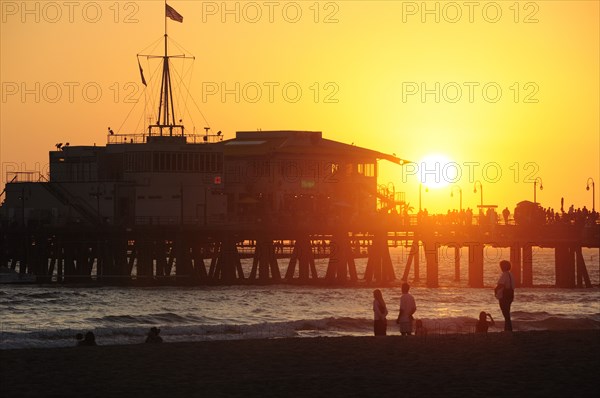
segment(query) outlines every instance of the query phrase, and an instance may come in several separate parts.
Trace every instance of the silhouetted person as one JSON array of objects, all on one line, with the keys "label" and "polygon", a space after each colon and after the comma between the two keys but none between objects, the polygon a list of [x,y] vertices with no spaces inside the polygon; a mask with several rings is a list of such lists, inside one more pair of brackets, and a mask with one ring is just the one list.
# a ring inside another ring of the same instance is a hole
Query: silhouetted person
[{"label": "silhouetted person", "polygon": [[412,335],[412,327],[413,315],[417,309],[415,300],[413,296],[409,293],[410,285],[407,283],[403,283],[401,288],[402,290],[402,295],[400,299],[400,303],[399,314],[396,322],[400,327],[400,331],[401,335]]},{"label": "silhouetted person", "polygon": [[505,226],[506,225],[508,225],[510,213],[510,209],[509,211],[508,207],[505,207],[505,208],[502,212],[503,217]]},{"label": "silhouetted person", "polygon": [[[485,312],[485,311],[481,311],[479,315],[479,319],[476,325],[476,329],[475,330],[476,333],[487,333],[488,331],[489,326],[493,326],[496,324],[495,323],[491,315],[491,314]],[[489,316],[490,321],[486,320]]]},{"label": "silhouetted person", "polygon": [[510,262],[505,260],[500,261],[500,266],[502,273],[495,289],[495,296],[499,301],[499,305],[505,320],[504,331],[512,331],[512,325],[510,311],[514,296],[515,283],[514,278],[510,272],[511,266]]},{"label": "silhouetted person", "polygon": [[77,346],[83,345],[82,342],[83,344],[84,337],[82,333],[77,333],[75,337],[77,342]]},{"label": "silhouetted person", "polygon": [[387,322],[386,318],[388,311],[385,302],[383,298],[382,293],[379,289],[373,291],[374,300],[373,301],[374,325],[374,336],[386,336],[387,328]]},{"label": "silhouetted person", "polygon": [[149,332],[145,341],[147,343],[162,343],[163,341],[162,337],[159,336],[161,330],[155,327],[152,327]]},{"label": "silhouetted person", "polygon": [[466,209],[465,215],[466,225],[472,225],[473,215],[473,211],[469,208]]},{"label": "silhouetted person", "polygon": [[[78,341],[78,346],[96,346],[95,336],[93,332],[89,331],[85,334],[85,335],[83,339]],[[78,337],[82,334],[78,334],[78,336],[76,337]]]}]

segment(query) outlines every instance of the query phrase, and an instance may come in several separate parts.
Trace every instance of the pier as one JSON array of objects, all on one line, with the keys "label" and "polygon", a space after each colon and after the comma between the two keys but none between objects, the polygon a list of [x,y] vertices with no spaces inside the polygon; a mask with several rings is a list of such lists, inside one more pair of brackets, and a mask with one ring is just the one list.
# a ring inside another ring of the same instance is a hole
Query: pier
[{"label": "pier", "polygon": [[[581,220],[565,218],[565,212],[551,219],[536,199],[537,183],[542,190],[542,178],[533,174],[534,201],[515,209],[515,219],[498,223],[493,202],[484,205],[481,181],[475,181],[474,192],[480,195],[479,215],[453,221],[438,215],[410,214],[412,208],[404,197],[404,178],[397,192],[393,184],[379,185],[380,162],[388,162],[398,169],[415,162],[395,155],[326,138],[321,131],[284,130],[224,132],[204,121],[191,123],[190,109],[177,109],[175,98],[191,98],[192,91],[173,92],[186,84],[171,62],[195,59],[176,44],[177,54],[171,56],[166,20],[182,22],[184,18],[167,5],[161,46],[147,46],[159,52],[136,54],[142,85],[157,94],[155,111],[145,109],[135,120],[148,120],[148,125],[107,130],[105,146],[99,143],[97,117],[90,121],[89,133],[76,134],[77,139],[87,139],[89,143],[61,143],[62,129],[55,130],[57,143],[48,150],[48,171],[7,171],[6,184],[0,195],[0,268],[3,274],[22,276],[23,282],[34,276],[37,283],[154,284],[248,284],[285,283],[341,285],[362,283],[385,284],[403,281],[423,281],[429,287],[441,287],[439,256],[440,247],[454,249],[454,281],[466,281],[473,288],[484,286],[484,251],[487,246],[507,248],[518,286],[533,286],[534,274],[533,251],[536,246],[555,250],[555,286],[563,288],[592,287],[582,248],[600,247],[600,226],[595,206],[595,184],[590,176],[585,187],[592,192],[592,212]],[[390,247],[405,247],[409,254],[400,274],[391,257]],[[370,128],[362,133],[368,143],[386,145],[376,137],[383,133]],[[141,61],[155,74],[146,81]],[[426,181],[419,179],[419,212],[421,208],[421,190]],[[434,136],[419,137],[426,148]],[[358,257],[367,261],[364,270],[356,264]],[[468,248],[468,258],[460,259],[461,248]],[[460,194],[460,209],[462,214],[462,189],[454,183]],[[29,148],[10,148],[16,154]],[[336,137],[351,137],[341,131]]]},{"label": "pier", "polygon": [[[461,280],[463,271],[470,287],[484,287],[484,248],[489,246],[509,249],[513,272],[518,286],[532,287],[534,271],[532,256],[534,247],[555,249],[555,286],[562,288],[592,287],[582,248],[598,248],[600,244],[600,224],[482,225],[438,225],[427,219],[417,222],[415,217],[400,220],[397,216],[379,214],[371,219],[364,219],[345,224],[331,219],[308,226],[297,223],[242,224],[207,228],[197,224],[143,225],[124,227],[109,225],[72,224],[63,226],[3,226],[0,230],[0,265],[15,270],[21,275],[34,274],[38,283],[81,283],[130,285],[141,284],[175,284],[188,285],[285,283],[339,285],[367,283],[383,284],[419,280],[433,289],[447,282],[439,280],[439,248],[448,247],[455,252],[455,281]],[[402,275],[395,274],[389,248],[404,246],[410,251]],[[315,259],[327,259],[326,273],[318,274]],[[365,272],[359,275],[355,262],[356,258],[366,258]],[[245,258],[253,260],[250,272],[244,272],[241,261]],[[468,258],[460,259],[460,248],[468,248]],[[288,263],[281,273],[278,260]]]}]

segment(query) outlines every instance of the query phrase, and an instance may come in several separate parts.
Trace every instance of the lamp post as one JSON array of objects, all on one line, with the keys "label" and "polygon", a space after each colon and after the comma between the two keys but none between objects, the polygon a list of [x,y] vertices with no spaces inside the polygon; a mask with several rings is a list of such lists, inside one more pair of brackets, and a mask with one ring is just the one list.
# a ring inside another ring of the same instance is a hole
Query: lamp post
[{"label": "lamp post", "polygon": [[474,193],[477,193],[477,184],[479,184],[480,194],[480,208],[483,208],[483,190],[481,182],[482,181],[476,180],[474,184]]},{"label": "lamp post", "polygon": [[543,190],[543,185],[541,177],[536,177],[533,183],[534,185],[534,204],[537,203],[536,197],[537,191],[537,186],[538,180],[540,185],[540,190]]},{"label": "lamp post", "polygon": [[592,211],[595,211],[595,185],[594,180],[590,177],[587,179],[586,190],[590,191],[590,183],[591,181],[592,193]]},{"label": "lamp post", "polygon": [[[420,183],[419,188],[419,211],[422,211],[422,189],[423,185],[424,184]],[[428,192],[428,188],[426,186],[425,188],[425,192]]]},{"label": "lamp post", "polygon": [[459,191],[459,208],[461,213],[462,211],[462,190],[459,185],[453,184],[455,185],[451,186],[451,195],[449,196],[453,197],[454,196],[453,193],[455,188],[457,188]]}]

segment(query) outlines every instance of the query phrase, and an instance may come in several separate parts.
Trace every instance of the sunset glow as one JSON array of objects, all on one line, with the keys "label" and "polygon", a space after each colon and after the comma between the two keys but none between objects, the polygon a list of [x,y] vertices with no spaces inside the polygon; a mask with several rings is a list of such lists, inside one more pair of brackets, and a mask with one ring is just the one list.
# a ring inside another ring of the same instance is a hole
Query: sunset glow
[{"label": "sunset glow", "polygon": [[[471,194],[474,181],[481,179],[487,202],[512,208],[521,200],[532,200],[534,177],[543,177],[544,189],[537,197],[542,205],[559,208],[561,196],[576,207],[592,207],[592,193],[585,190],[588,177],[600,183],[599,68],[599,2],[592,1],[486,2],[466,6],[459,2],[277,2],[271,6],[241,2],[195,2],[174,0],[172,5],[185,18],[183,23],[169,21],[167,26],[172,52],[196,57],[194,63],[174,61],[174,76],[181,76],[189,88],[178,100],[189,109],[178,113],[188,131],[222,131],[225,139],[233,138],[236,131],[280,129],[323,131],[323,137],[391,154],[416,162],[433,153],[445,154],[461,168],[455,183],[463,189],[465,207],[479,204],[478,194]],[[47,153],[58,141],[79,145],[105,145],[107,127],[126,133],[143,130],[156,106],[155,94],[145,96],[135,56],[160,49],[164,26],[162,2],[107,2],[89,3],[31,2],[2,1],[1,33],[2,113],[0,124],[0,155],[2,184],[8,171],[47,170]],[[380,162],[380,183],[391,183],[413,203],[417,202],[418,182],[411,169]],[[444,212],[453,205],[447,183],[428,184],[434,191],[428,197],[430,211]],[[159,60],[139,58],[151,90]]]},{"label": "sunset glow", "polygon": [[434,189],[447,187],[449,184],[459,180],[460,176],[456,162],[451,161],[447,156],[440,154],[429,154],[419,161],[419,181],[429,188],[434,188]]}]

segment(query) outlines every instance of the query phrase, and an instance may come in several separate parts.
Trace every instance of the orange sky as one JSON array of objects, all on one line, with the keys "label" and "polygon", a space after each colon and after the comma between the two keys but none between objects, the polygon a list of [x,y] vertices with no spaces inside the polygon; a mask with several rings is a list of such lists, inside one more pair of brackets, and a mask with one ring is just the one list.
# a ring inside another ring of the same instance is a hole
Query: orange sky
[{"label": "orange sky", "polygon": [[[435,152],[454,162],[429,172],[462,187],[464,207],[479,205],[480,195],[472,192],[475,179],[482,183],[485,203],[511,208],[522,199],[533,200],[533,179],[540,177],[545,188],[536,195],[541,205],[559,208],[561,196],[567,204],[591,207],[592,193],[585,190],[587,178],[592,177],[600,189],[599,1],[474,2],[368,1],[225,2],[171,0],[169,4],[185,17],[183,23],[168,21],[169,36],[197,60],[174,66],[189,84],[191,94],[212,128],[231,139],[237,130],[272,129],[318,130],[331,139],[397,155],[417,162]],[[58,142],[104,145],[108,125],[122,133],[138,131],[144,128],[144,97],[135,55],[160,42],[164,30],[163,1],[27,2],[1,0],[0,78],[2,85],[0,128],[0,158],[3,184],[6,171],[45,169],[48,151]],[[403,168],[381,162],[381,183],[393,182],[397,191],[404,191],[411,205],[418,206],[418,174],[415,168]],[[458,195],[450,197],[450,185],[423,192],[422,205],[435,213],[458,207]],[[205,124],[189,97],[190,115],[180,115],[189,130],[202,131]],[[150,81],[157,64],[142,59],[146,79]],[[142,94],[142,101],[134,110],[131,99]]]}]

